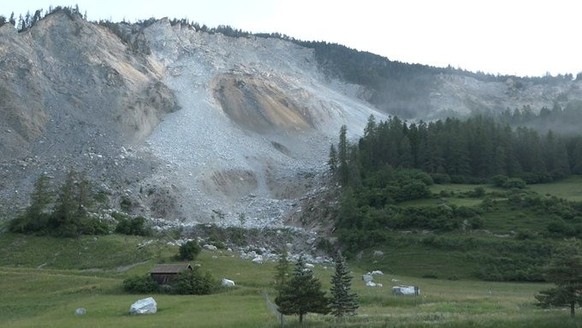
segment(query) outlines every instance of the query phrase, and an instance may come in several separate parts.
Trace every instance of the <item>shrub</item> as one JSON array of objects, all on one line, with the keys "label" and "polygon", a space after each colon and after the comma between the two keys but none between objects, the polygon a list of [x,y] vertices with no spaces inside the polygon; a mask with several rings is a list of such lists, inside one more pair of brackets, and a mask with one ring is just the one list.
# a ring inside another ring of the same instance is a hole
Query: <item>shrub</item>
[{"label": "shrub", "polygon": [[194,260],[201,251],[201,246],[195,241],[188,241],[179,247],[179,259],[184,260]]},{"label": "shrub", "polygon": [[185,295],[206,295],[210,294],[214,291],[216,284],[210,273],[207,272],[203,274],[199,271],[198,267],[195,267],[191,270],[185,271],[181,273],[176,281],[172,285],[172,292],[176,294]]},{"label": "shrub", "polygon": [[477,210],[473,208],[465,206],[460,206],[456,208],[454,208],[454,213],[457,217],[466,218],[470,218],[478,215]]},{"label": "shrub", "polygon": [[130,218],[127,216],[116,212],[112,216],[118,220],[118,223],[114,232],[116,233],[130,235],[149,236],[153,233],[150,228],[146,226],[146,220],[144,217],[140,216],[134,218]]},{"label": "shrub", "polygon": [[157,292],[159,289],[158,285],[155,280],[153,280],[149,274],[145,274],[147,275],[129,277],[123,281],[123,288],[126,292],[133,293],[141,294]]},{"label": "shrub", "polygon": [[470,197],[476,198],[480,198],[484,196],[485,196],[486,192],[484,188],[482,187],[477,187],[471,192]]},{"label": "shrub", "polygon": [[464,184],[465,182],[465,177],[460,175],[453,175],[449,178],[451,178],[451,183],[458,184]]},{"label": "shrub", "polygon": [[507,179],[505,183],[503,183],[503,188],[508,189],[525,189],[526,185],[526,183],[523,179],[517,178],[509,178],[511,179]]},{"label": "shrub", "polygon": [[470,225],[471,229],[481,229],[485,227],[484,220],[479,216],[475,216],[470,218],[469,217],[468,221]]},{"label": "shrub", "polygon": [[81,221],[78,226],[79,233],[83,235],[104,235],[110,233],[109,227],[107,223],[96,218],[88,218],[88,219]]},{"label": "shrub", "polygon": [[133,203],[129,197],[124,195],[121,199],[120,202],[120,208],[125,211],[128,212],[130,212],[133,206]]},{"label": "shrub", "polygon": [[451,182],[451,178],[448,174],[440,173],[432,173],[430,176],[435,184],[448,184]]},{"label": "shrub", "polygon": [[496,175],[492,177],[491,176],[491,181],[494,187],[503,187],[506,182],[507,182],[508,178],[507,176],[503,175]]}]

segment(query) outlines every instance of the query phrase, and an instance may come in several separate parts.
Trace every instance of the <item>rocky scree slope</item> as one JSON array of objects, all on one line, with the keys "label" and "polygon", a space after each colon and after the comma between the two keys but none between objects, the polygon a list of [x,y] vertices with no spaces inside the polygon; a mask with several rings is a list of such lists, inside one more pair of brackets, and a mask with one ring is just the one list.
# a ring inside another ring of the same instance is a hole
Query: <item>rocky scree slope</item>
[{"label": "rocky scree slope", "polygon": [[384,116],[352,95],[357,87],[336,81],[331,81],[318,71],[312,51],[284,41],[252,38],[234,38],[198,32],[161,20],[146,28],[123,26],[137,42],[133,45],[124,42],[107,28],[85,21],[79,17],[58,13],[49,15],[27,31],[18,33],[8,24],[0,29],[0,209],[8,218],[25,205],[36,177],[44,172],[59,181],[69,168],[86,172],[99,189],[109,193],[112,207],[119,207],[122,200],[127,211],[152,217],[189,222],[219,221],[223,224],[282,225],[287,212],[299,210],[298,198],[317,188],[317,177],[324,172],[330,141],[335,141],[340,125],[347,124],[353,133],[361,131],[369,115]]},{"label": "rocky scree slope", "polygon": [[[287,222],[304,222],[306,210],[318,214],[331,193],[325,179],[327,155],[330,143],[336,141],[340,126],[346,124],[352,138],[362,131],[370,114],[382,119],[393,113],[416,113],[411,119],[431,119],[450,113],[494,112],[528,105],[535,110],[582,97],[580,80],[546,84],[516,78],[503,81],[487,81],[454,72],[426,73],[407,82],[401,77],[388,77],[383,89],[369,90],[366,86],[347,83],[329,70],[314,49],[281,39],[250,37],[235,38],[202,32],[162,19],[149,26],[118,24],[118,34],[105,27],[85,21],[79,16],[56,13],[47,16],[28,30],[18,33],[9,24],[0,28],[0,214],[10,217],[26,204],[35,179],[43,172],[59,180],[70,168],[86,172],[99,188],[109,194],[111,206],[136,214],[186,223],[205,222],[256,227],[283,225]],[[417,79],[423,88],[414,88]]]}]

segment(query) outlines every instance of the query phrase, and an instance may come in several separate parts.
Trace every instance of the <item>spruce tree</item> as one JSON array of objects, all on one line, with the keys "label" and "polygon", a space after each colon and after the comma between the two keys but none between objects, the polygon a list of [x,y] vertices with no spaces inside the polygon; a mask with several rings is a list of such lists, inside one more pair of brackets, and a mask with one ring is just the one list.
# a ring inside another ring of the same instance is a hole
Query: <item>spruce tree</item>
[{"label": "spruce tree", "polygon": [[275,300],[280,312],[285,315],[299,315],[299,321],[302,326],[304,316],[308,313],[314,313],[327,314],[329,310],[327,305],[328,301],[325,295],[325,291],[321,290],[321,282],[314,276],[312,271],[306,268],[304,257],[300,257],[296,264],[291,278],[281,289]]},{"label": "spruce tree", "polygon": [[40,232],[47,229],[47,224],[49,219],[53,195],[50,190],[49,179],[46,175],[43,174],[36,179],[34,192],[30,195],[31,202],[25,213],[12,221],[9,226],[10,231],[15,232],[23,233]]},{"label": "spruce tree", "polygon": [[52,195],[49,184],[49,178],[43,174],[37,180],[35,184],[35,189],[31,195],[31,204],[27,210],[26,214],[31,225],[34,226],[36,231],[40,230],[46,226],[50,212],[50,206],[52,202]]},{"label": "spruce tree", "polygon": [[330,148],[328,164],[332,173],[335,173],[337,170],[338,166],[337,161],[338,163],[337,152],[337,151],[334,145],[335,144],[331,144]]},{"label": "spruce tree", "polygon": [[554,256],[545,273],[545,277],[548,282],[553,282],[556,286],[553,288],[542,291],[534,297],[538,300],[540,306],[544,307],[557,306],[569,306],[571,318],[575,316],[575,304],[582,305],[582,250],[579,241],[574,241]]},{"label": "spruce tree", "polygon": [[79,232],[78,233],[79,220],[77,216],[77,213],[79,209],[79,203],[76,196],[77,173],[71,169],[67,175],[65,182],[61,187],[59,191],[59,195],[56,201],[55,210],[50,219],[50,225],[56,234],[65,237],[73,237],[78,236]]},{"label": "spruce tree", "polygon": [[351,292],[351,283],[353,278],[345,261],[340,252],[338,252],[335,262],[335,271],[331,281],[331,297],[329,305],[331,312],[335,317],[341,317],[355,315],[359,305],[358,297],[356,293]]},{"label": "spruce tree", "polygon": [[349,144],[347,138],[347,126],[343,125],[340,129],[340,133],[338,146],[337,153],[338,153],[337,158],[337,163],[340,181],[344,186],[347,185],[349,178],[349,169],[348,165],[349,155]]},{"label": "spruce tree", "polygon": [[275,282],[274,280],[275,289],[280,293],[282,289],[286,284],[289,278],[288,279],[290,268],[290,261],[289,263],[287,252],[283,251],[277,263],[275,270],[276,270],[275,275]]}]

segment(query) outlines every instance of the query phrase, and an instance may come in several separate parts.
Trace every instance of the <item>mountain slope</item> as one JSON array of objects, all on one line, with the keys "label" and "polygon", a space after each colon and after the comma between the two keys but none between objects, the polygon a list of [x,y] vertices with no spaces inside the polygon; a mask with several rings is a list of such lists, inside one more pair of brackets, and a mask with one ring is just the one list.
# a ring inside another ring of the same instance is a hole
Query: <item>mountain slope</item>
[{"label": "mountain slope", "polygon": [[[0,212],[10,216],[25,205],[34,181],[39,174],[46,173],[59,181],[68,169],[84,170],[100,189],[110,195],[110,206],[146,216],[204,222],[219,220],[224,224],[279,225],[287,217],[302,211],[301,198],[322,190],[321,177],[325,172],[329,145],[336,140],[340,125],[347,125],[352,138],[362,131],[370,114],[382,119],[389,114],[403,114],[410,119],[430,119],[450,113],[493,112],[528,105],[535,109],[561,102],[582,98],[581,82],[563,79],[543,80],[511,78],[484,78],[478,74],[392,62],[377,56],[339,47],[339,53],[325,53],[326,46],[249,35],[239,38],[199,31],[188,25],[172,24],[166,19],[144,24],[113,24],[114,28],[87,22],[78,15],[58,12],[50,14],[25,31],[18,33],[8,24],[0,28]],[[352,57],[341,57],[343,51]]]},{"label": "mountain slope", "polygon": [[370,114],[383,116],[364,102],[346,95],[353,87],[340,83],[330,84],[318,70],[311,50],[281,40],[238,39],[198,32],[162,20],[135,33],[142,44],[141,51],[129,46],[107,28],[84,21],[79,16],[56,13],[48,16],[28,30],[17,34],[7,25],[2,27],[1,52],[2,127],[0,132],[3,170],[1,176],[3,212],[10,213],[24,205],[35,178],[43,171],[58,180],[70,168],[84,171],[109,194],[114,207],[123,199],[132,212],[159,217],[206,221],[216,212],[238,221],[240,214],[268,222],[278,219],[293,206],[294,201],[281,201],[301,196],[305,190],[304,172],[324,172],[329,143],[342,124],[348,124],[355,131],[360,131]]}]

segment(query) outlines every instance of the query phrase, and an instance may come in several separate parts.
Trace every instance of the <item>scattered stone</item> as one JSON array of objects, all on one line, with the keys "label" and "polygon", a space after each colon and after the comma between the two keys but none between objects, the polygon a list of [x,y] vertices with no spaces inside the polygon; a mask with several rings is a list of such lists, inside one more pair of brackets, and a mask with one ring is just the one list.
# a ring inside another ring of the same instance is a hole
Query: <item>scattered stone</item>
[{"label": "scattered stone", "polygon": [[373,281],[373,276],[368,274],[364,274],[363,276],[362,274],[362,280],[367,283]]},{"label": "scattered stone", "polygon": [[212,251],[217,250],[217,247],[213,245],[207,244],[203,245],[203,248]]},{"label": "scattered stone", "polygon": [[392,288],[392,294],[395,295],[412,295],[416,296],[420,295],[420,288],[417,286],[395,286],[393,287]]},{"label": "scattered stone", "polygon": [[367,287],[376,287],[377,285],[375,282],[371,281],[367,281],[366,284]]},{"label": "scattered stone", "polygon": [[264,260],[263,259],[262,255],[257,255],[256,257],[252,259],[252,262],[258,264],[262,264]]}]

